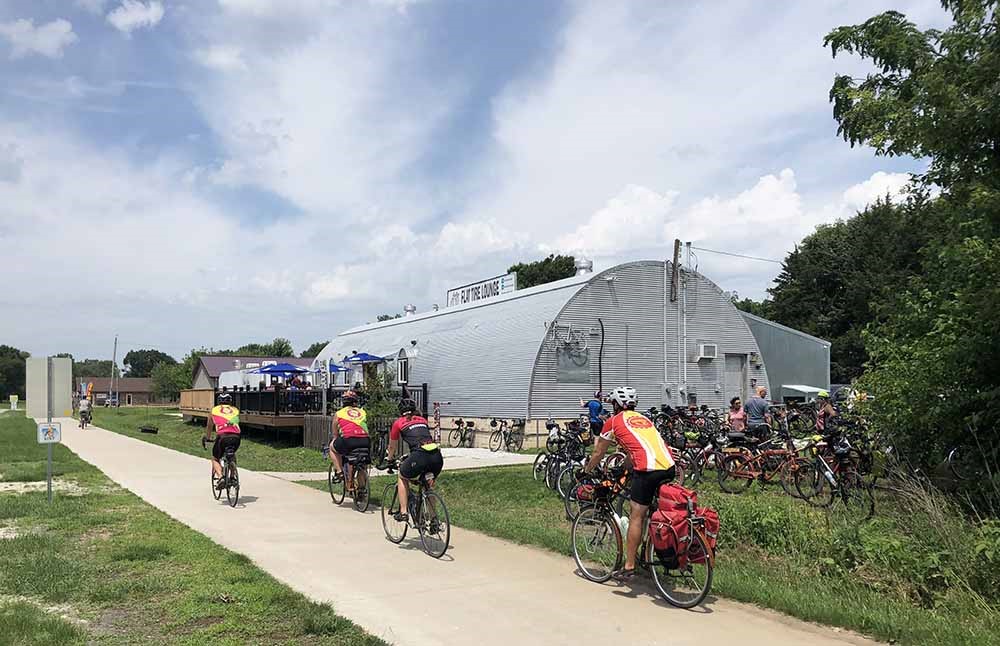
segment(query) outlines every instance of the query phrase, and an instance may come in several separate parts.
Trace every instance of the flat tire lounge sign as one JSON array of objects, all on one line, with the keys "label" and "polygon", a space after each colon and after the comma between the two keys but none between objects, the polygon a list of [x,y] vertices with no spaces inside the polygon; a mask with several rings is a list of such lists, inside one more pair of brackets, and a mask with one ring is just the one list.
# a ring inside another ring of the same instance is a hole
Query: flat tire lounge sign
[{"label": "flat tire lounge sign", "polygon": [[447,306],[451,307],[484,301],[514,292],[517,288],[517,272],[499,276],[452,289],[447,292]]}]

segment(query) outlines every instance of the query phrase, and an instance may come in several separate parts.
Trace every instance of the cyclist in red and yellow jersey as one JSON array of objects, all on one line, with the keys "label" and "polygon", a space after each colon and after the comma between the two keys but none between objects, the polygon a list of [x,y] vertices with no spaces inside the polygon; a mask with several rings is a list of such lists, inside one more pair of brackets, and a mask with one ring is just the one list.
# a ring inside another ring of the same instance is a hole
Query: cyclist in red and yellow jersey
[{"label": "cyclist in red and yellow jersey", "polygon": [[642,537],[647,511],[662,484],[672,481],[675,475],[675,464],[671,452],[651,420],[634,410],[637,404],[637,395],[635,389],[630,387],[621,387],[614,390],[610,396],[614,414],[604,427],[591,458],[582,473],[590,472],[599,464],[613,441],[617,442],[628,455],[632,468],[632,479],[630,495],[631,509],[624,568],[614,575],[620,580],[626,580],[634,574],[636,554]]},{"label": "cyclist in red and yellow jersey", "polygon": [[232,448],[234,452],[239,448],[241,441],[239,422],[239,409],[232,405],[232,396],[227,393],[223,393],[218,396],[218,404],[212,408],[206,422],[206,429],[205,440],[211,440],[211,432],[215,430],[215,438],[212,451],[212,468],[218,480],[216,487],[222,489],[227,486],[224,478],[220,461],[227,448]]},{"label": "cyclist in red and yellow jersey", "polygon": [[[337,478],[343,478],[343,461],[342,457],[359,448],[370,449],[370,441],[368,433],[366,412],[358,406],[360,397],[352,390],[348,390],[342,397],[343,407],[335,413],[332,425],[333,440],[330,445],[330,456],[335,465],[337,473]],[[349,481],[347,489],[353,489],[353,482]]]}]

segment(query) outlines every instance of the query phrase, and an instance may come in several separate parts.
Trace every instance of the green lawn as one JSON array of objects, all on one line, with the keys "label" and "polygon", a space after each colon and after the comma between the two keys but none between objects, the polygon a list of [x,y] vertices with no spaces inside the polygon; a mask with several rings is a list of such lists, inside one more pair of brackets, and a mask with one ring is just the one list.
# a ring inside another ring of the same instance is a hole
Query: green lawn
[{"label": "green lawn", "polygon": [[[177,415],[177,408],[97,408],[94,412],[93,425],[112,431],[196,456],[204,457],[208,454],[202,448],[200,439],[204,434],[204,425],[185,423]],[[281,431],[280,441],[275,441],[275,432],[268,430],[244,429],[242,442],[239,452],[240,466],[251,470],[295,472],[326,471],[328,463],[318,451],[294,445],[301,444],[301,435],[290,436],[288,431]],[[138,427],[145,424],[150,424],[160,427],[157,434],[140,433]]]},{"label": "green lawn", "polygon": [[[109,644],[383,644],[334,612],[329,605],[315,604],[263,572],[247,558],[224,549],[123,490],[60,444],[54,451],[56,483],[75,482],[82,495],[56,494],[52,504],[47,504],[44,490],[26,493],[0,492],[0,643],[16,645]],[[44,476],[44,448],[35,443],[35,425],[19,413],[0,415],[0,481],[21,483]]]},{"label": "green lawn", "polygon": [[[713,591],[723,596],[756,604],[810,621],[851,629],[886,640],[921,646],[931,644],[1000,644],[1000,620],[996,597],[984,599],[962,589],[957,573],[946,568],[926,570],[920,563],[939,557],[927,553],[933,537],[905,534],[904,520],[889,512],[860,530],[773,490],[762,491],[756,486],[741,496],[726,495],[710,484],[699,493],[701,503],[718,508],[722,522],[719,557]],[[515,542],[539,547],[571,556],[570,523],[564,519],[562,500],[531,477],[529,465],[445,472],[438,482],[438,489],[446,501],[453,524]],[[388,477],[373,478],[373,501],[377,502]],[[325,490],[326,482],[302,482],[307,486]],[[952,585],[941,587],[941,577],[953,577]],[[937,591],[924,589],[937,584]]]}]

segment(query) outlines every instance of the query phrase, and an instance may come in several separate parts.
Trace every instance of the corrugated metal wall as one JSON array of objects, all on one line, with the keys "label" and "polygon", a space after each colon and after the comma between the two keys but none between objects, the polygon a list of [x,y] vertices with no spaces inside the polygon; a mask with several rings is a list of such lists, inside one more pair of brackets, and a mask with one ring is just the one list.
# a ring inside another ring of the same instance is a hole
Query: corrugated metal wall
[{"label": "corrugated metal wall", "polygon": [[[749,329],[728,297],[713,283],[696,272],[682,272],[686,281],[687,335],[686,349],[678,362],[678,350],[684,346],[682,321],[678,314],[685,305],[684,290],[679,290],[678,302],[666,302],[666,347],[664,352],[664,302],[669,293],[670,263],[646,261],[616,266],[597,275],[575,295],[558,315],[557,322],[562,329],[570,326],[588,332],[591,384],[559,383],[556,359],[558,341],[547,336],[540,349],[534,368],[529,412],[531,417],[568,417],[579,413],[579,399],[589,397],[598,386],[599,317],[604,321],[605,331],[603,385],[605,390],[626,384],[637,388],[641,408],[662,403],[679,404],[686,401],[686,395],[680,391],[686,375],[687,393],[696,395],[697,403],[720,409],[725,401],[725,354],[748,355],[759,350]],[[698,342],[717,343],[719,355],[717,359],[696,361]],[[755,369],[748,362],[747,381],[754,378],[759,385],[768,385],[765,368]],[[668,271],[666,292],[664,286],[664,269]]]},{"label": "corrugated metal wall", "polygon": [[747,313],[741,313],[755,337],[765,362],[775,390],[772,394],[773,399],[781,399],[781,393],[776,390],[782,385],[807,385],[828,389],[830,385],[830,373],[829,368],[830,346],[829,342]]}]

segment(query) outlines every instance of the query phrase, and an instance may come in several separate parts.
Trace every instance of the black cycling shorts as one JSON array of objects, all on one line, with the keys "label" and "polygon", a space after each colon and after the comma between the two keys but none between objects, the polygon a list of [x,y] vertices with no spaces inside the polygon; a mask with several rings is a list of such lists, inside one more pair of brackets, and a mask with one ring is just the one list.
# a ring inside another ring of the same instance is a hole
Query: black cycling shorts
[{"label": "black cycling shorts", "polygon": [[333,443],[333,450],[341,456],[345,456],[351,453],[353,450],[362,448],[370,450],[370,438],[366,436],[364,437],[356,437],[346,438],[340,435]]},{"label": "black cycling shorts", "polygon": [[443,468],[443,457],[439,449],[435,449],[431,451],[426,451],[422,449],[415,449],[405,459],[400,462],[399,468],[399,472],[402,477],[408,480],[415,480],[425,473],[432,473],[435,477],[439,475]]},{"label": "black cycling shorts", "polygon": [[220,460],[225,453],[226,449],[231,448],[234,452],[240,447],[241,437],[239,434],[231,433],[224,433],[222,434],[217,434],[215,440],[212,451],[212,455],[216,460]]},{"label": "black cycling shorts", "polygon": [[673,480],[676,470],[673,466],[666,470],[644,471],[633,471],[631,478],[630,500],[638,505],[649,506],[656,496],[660,486]]}]

